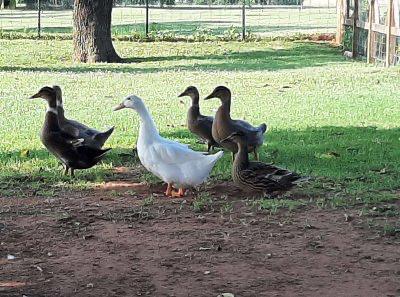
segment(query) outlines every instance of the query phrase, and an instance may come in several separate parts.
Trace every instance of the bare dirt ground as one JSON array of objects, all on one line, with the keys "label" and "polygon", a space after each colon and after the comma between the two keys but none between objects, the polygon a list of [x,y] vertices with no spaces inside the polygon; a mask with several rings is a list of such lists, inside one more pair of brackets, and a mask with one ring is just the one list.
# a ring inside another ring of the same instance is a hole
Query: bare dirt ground
[{"label": "bare dirt ground", "polygon": [[[320,209],[314,206],[301,207],[293,211],[281,210],[273,214],[256,209],[250,201],[241,199],[242,194],[228,182],[206,186],[212,200],[195,208],[193,193],[183,200],[162,197],[163,185],[150,186],[134,182],[135,178],[126,173],[120,182],[109,182],[93,191],[67,191],[52,197],[36,197],[33,191],[26,197],[0,198],[0,296],[54,297],[63,296],[216,296],[223,293],[231,293],[236,297],[271,296],[400,296],[400,241],[398,236],[383,236],[378,228],[369,228],[368,218],[359,215],[362,208],[340,209]],[[150,193],[157,193],[151,199]]]}]

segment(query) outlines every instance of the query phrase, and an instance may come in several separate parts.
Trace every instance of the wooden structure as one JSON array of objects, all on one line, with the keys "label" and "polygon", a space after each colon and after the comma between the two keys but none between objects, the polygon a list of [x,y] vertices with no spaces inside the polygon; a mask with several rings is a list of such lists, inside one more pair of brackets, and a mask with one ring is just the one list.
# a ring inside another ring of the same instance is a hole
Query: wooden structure
[{"label": "wooden structure", "polygon": [[[343,44],[346,27],[352,29],[352,57],[356,58],[358,55],[359,44],[360,40],[359,35],[361,30],[367,30],[366,53],[368,63],[374,62],[383,56],[383,61],[386,66],[393,65],[399,63],[398,55],[400,54],[398,51],[400,36],[400,24],[399,20],[400,16],[399,5],[400,0],[337,0],[337,9],[338,13],[336,42],[340,44]],[[360,16],[362,8],[366,9],[367,17],[361,18]],[[381,52],[381,57],[377,57],[377,52]]]}]

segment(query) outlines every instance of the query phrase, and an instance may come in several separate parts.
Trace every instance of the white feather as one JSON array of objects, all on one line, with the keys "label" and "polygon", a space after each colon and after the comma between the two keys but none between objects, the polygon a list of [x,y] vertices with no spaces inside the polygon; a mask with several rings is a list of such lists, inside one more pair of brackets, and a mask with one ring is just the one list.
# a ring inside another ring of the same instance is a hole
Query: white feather
[{"label": "white feather", "polygon": [[191,150],[188,146],[172,140],[166,139],[160,136],[151,116],[141,99],[136,96],[130,96],[124,101],[124,105],[137,111],[141,118],[141,125],[140,127],[137,148],[139,158],[144,167],[165,182],[169,183],[173,183],[180,186],[196,186],[204,182],[208,177],[215,164],[222,156],[223,152],[221,151],[213,155],[205,155],[202,153]]}]

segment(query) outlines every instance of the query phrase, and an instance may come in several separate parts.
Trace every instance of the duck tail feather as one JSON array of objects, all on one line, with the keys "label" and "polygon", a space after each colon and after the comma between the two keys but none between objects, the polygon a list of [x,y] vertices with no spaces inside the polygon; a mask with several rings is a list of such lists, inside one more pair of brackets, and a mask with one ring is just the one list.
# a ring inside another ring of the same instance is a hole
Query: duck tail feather
[{"label": "duck tail feather", "polygon": [[98,154],[99,153],[96,157],[97,161],[98,160],[102,159],[107,152],[111,150],[111,148],[105,148],[107,149],[102,149],[98,150]]},{"label": "duck tail feather", "polygon": [[267,125],[264,123],[259,126],[259,127],[263,134],[267,131]]},{"label": "duck tail feather", "polygon": [[113,132],[115,128],[114,126],[108,130],[104,132],[99,133],[94,136],[94,140],[99,142],[100,143],[100,147],[104,145],[104,144]]},{"label": "duck tail feather", "polygon": [[210,159],[211,159],[211,163],[214,164],[223,156],[224,152],[222,150],[212,155],[209,155]]},{"label": "duck tail feather", "polygon": [[313,178],[309,176],[303,176],[305,177],[300,177],[295,180],[292,182],[293,184],[298,185],[308,182]]}]

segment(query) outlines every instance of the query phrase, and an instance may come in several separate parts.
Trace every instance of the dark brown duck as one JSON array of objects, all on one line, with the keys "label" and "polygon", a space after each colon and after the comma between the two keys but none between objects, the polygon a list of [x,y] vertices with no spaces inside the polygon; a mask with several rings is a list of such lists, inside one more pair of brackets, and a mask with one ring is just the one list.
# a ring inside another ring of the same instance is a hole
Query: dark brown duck
[{"label": "dark brown duck", "polygon": [[207,143],[207,151],[209,152],[214,147],[218,146],[212,135],[212,126],[214,118],[211,116],[205,116],[200,113],[199,102],[199,93],[197,88],[193,86],[189,86],[183,93],[178,96],[179,97],[189,96],[191,99],[191,105],[188,111],[187,116],[187,125],[190,132],[196,135],[200,138]]},{"label": "dark brown duck", "polygon": [[246,136],[241,132],[234,132],[225,139],[232,141],[238,145],[238,152],[235,156],[235,159],[232,168],[232,179],[238,186],[246,190],[265,193],[271,193],[277,191],[289,190],[297,184],[302,181],[308,180],[308,178],[304,178],[297,174],[288,170],[280,168],[271,164],[268,164],[256,161],[249,161],[248,154],[248,146]]},{"label": "dark brown duck", "polygon": [[70,134],[62,130],[59,124],[57,105],[56,92],[53,88],[47,87],[43,87],[39,92],[29,98],[42,98],[46,100],[48,104],[48,108],[46,114],[44,124],[41,133],[41,140],[45,147],[65,165],[65,174],[68,174],[70,168],[72,177],[75,169],[87,169],[97,164],[104,156],[109,149],[99,149],[90,147],[85,144],[85,140]]},{"label": "dark brown duck", "polygon": [[76,137],[84,139],[87,146],[99,149],[101,148],[113,132],[114,130],[114,126],[105,132],[101,132],[87,126],[77,121],[66,118],[63,106],[62,93],[60,86],[52,86],[56,93],[59,124],[62,130]]},{"label": "dark brown duck", "polygon": [[[240,132],[246,135],[248,147],[248,151],[254,153],[256,159],[258,160],[258,156],[257,149],[263,144],[264,138],[264,134],[267,129],[267,125],[264,123],[257,127],[253,126],[247,122],[242,120],[233,120],[230,115],[231,105],[231,91],[226,87],[218,85],[210,95],[205,98],[205,100],[213,98],[219,98],[222,104],[218,109],[212,126],[212,135],[216,142],[226,149],[230,150],[234,154],[238,151],[238,147],[236,143],[226,138],[234,132]],[[222,139],[227,139],[222,143],[221,144]]]}]

